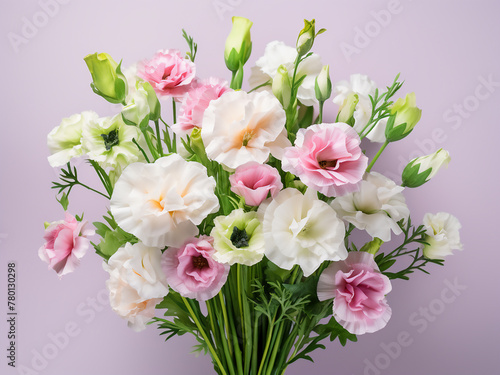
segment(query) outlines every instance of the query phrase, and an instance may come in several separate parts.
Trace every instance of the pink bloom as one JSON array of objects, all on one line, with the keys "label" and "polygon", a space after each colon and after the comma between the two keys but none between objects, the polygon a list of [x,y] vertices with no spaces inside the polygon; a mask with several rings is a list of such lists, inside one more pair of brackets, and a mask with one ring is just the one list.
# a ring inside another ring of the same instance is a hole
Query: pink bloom
[{"label": "pink bloom", "polygon": [[299,129],[295,142],[295,146],[286,148],[282,162],[283,170],[290,172],[298,176],[304,184],[329,197],[338,196],[357,190],[357,184],[362,178],[367,166],[368,159],[362,152],[359,146],[361,141],[356,131],[350,125],[343,123],[323,124],[312,125],[305,129]]},{"label": "pink bloom", "polygon": [[192,238],[184,243],[180,248],[176,248],[170,247],[163,253],[161,262],[162,268],[166,276],[167,282],[171,288],[187,298],[194,298],[200,301],[205,301],[215,296],[220,290],[226,281],[231,266],[217,262],[211,257],[215,251],[213,247],[213,238],[209,236],[200,236],[200,238]]},{"label": "pink bloom", "polygon": [[73,272],[88,249],[89,241],[86,237],[94,234],[94,230],[87,228],[87,221],[78,222],[72,215],[67,212],[65,214],[65,220],[51,223],[45,230],[44,238],[46,242],[39,250],[39,258],[48,263],[50,267],[61,277],[68,273]]},{"label": "pink bloom", "polygon": [[171,96],[178,100],[190,89],[190,85],[193,81],[195,77],[195,64],[188,60],[183,58],[180,51],[176,50],[160,50],[155,54],[151,60],[145,60],[139,64],[137,74],[139,77],[149,82],[158,94],[166,96]]},{"label": "pink bloom", "polygon": [[372,254],[365,252],[350,252],[345,261],[333,262],[320,276],[317,289],[318,297],[320,301],[334,298],[333,311],[335,318],[345,329],[354,334],[372,333],[384,328],[391,316],[393,310],[388,306],[385,296],[392,288],[388,277],[380,273],[377,265]]},{"label": "pink bloom", "polygon": [[245,199],[245,203],[250,206],[259,206],[267,197],[269,192],[273,198],[283,187],[279,173],[276,169],[266,164],[261,164],[257,162],[247,162],[236,169],[234,174],[229,177],[229,180],[231,184],[231,191]]},{"label": "pink bloom", "polygon": [[216,78],[210,78],[201,82],[197,87],[190,90],[184,97],[182,102],[182,106],[180,110],[179,122],[171,127],[176,133],[185,134],[190,133],[194,127],[201,128],[204,113],[211,101],[219,98],[223,94],[228,91],[232,91],[229,87],[226,81],[223,81]]}]

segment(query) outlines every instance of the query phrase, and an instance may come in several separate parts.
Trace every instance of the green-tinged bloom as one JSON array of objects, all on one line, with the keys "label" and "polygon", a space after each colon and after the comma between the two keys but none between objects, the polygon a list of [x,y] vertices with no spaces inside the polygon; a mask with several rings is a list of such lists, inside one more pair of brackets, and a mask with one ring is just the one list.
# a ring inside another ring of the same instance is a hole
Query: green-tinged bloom
[{"label": "green-tinged bloom", "polygon": [[327,30],[323,29],[319,30],[316,34],[315,27],[315,21],[314,19],[310,21],[304,19],[304,28],[300,32],[296,44],[296,49],[299,57],[306,55],[311,49],[314,43],[316,36]]},{"label": "green-tinged bloom", "polygon": [[422,185],[428,181],[438,172],[441,167],[447,166],[451,159],[448,151],[441,148],[434,153],[426,156],[416,158],[410,161],[403,171],[402,176],[402,186],[407,187],[414,188]]},{"label": "green-tinged bloom", "polygon": [[370,253],[374,255],[377,253],[381,246],[384,242],[380,238],[376,237],[371,241],[367,242],[360,250],[360,251],[364,251]]},{"label": "green-tinged bloom", "polygon": [[83,132],[82,145],[88,151],[88,155],[90,159],[98,162],[101,167],[105,168],[109,167],[114,168],[119,167],[123,168],[131,163],[143,160],[143,156],[137,146],[133,143],[133,139],[139,142],[141,135],[140,131],[135,127],[126,125],[123,121],[121,114],[110,117],[99,118],[96,122],[90,123],[84,127]]},{"label": "green-tinged bloom", "polygon": [[232,18],[232,29],[226,40],[224,55],[227,68],[234,72],[238,71],[246,62],[251,54],[252,46],[250,31],[250,29],[253,23],[246,18],[236,16]]},{"label": "green-tinged bloom", "polygon": [[91,84],[93,91],[111,103],[123,103],[127,95],[127,80],[121,71],[121,63],[117,64],[108,53],[96,53],[87,55],[84,59],[92,76],[93,81]]},{"label": "green-tinged bloom", "polygon": [[272,89],[273,93],[280,102],[285,110],[289,106],[291,98],[291,85],[289,73],[284,65],[281,65],[278,69],[276,74],[272,82]]},{"label": "green-tinged bloom", "polygon": [[148,126],[149,120],[156,121],[159,119],[161,112],[161,106],[154,90],[149,82],[142,82],[138,81],[136,85],[136,90],[127,99],[127,105],[122,110],[122,114],[124,122],[129,125],[137,125],[142,129]]},{"label": "green-tinged bloom", "polygon": [[323,102],[330,98],[332,90],[332,84],[330,79],[329,70],[329,65],[325,65],[320,72],[315,81],[315,95],[319,102]]},{"label": "green-tinged bloom", "polygon": [[390,115],[385,132],[386,138],[388,142],[392,142],[397,141],[407,136],[411,132],[418,122],[420,120],[422,111],[416,105],[416,98],[414,92],[406,95],[405,99],[399,98],[393,105],[391,109]]},{"label": "green-tinged bloom", "polygon": [[359,101],[359,97],[357,93],[351,92],[346,98],[340,108],[339,113],[337,117],[337,122],[343,122],[353,126],[355,122],[354,115],[355,110],[357,105]]},{"label": "green-tinged bloom", "polygon": [[227,263],[231,265],[237,263],[250,266],[259,262],[264,257],[264,238],[261,225],[256,212],[244,212],[241,208],[233,211],[227,216],[219,216],[214,219],[214,227],[210,234],[214,239],[214,245],[215,252],[212,258],[221,263]]}]

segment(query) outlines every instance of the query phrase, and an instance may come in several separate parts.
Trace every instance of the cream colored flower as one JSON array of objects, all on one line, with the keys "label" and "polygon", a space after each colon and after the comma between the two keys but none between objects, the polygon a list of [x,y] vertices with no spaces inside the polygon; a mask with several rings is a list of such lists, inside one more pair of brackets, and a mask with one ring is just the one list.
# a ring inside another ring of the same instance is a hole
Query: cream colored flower
[{"label": "cream colored flower", "polygon": [[332,202],[332,206],[337,212],[342,219],[354,225],[359,229],[366,230],[369,235],[380,238],[384,242],[390,241],[391,236],[391,231],[398,235],[402,232],[397,222],[402,219],[408,220],[409,210],[406,204],[402,192],[404,188],[396,184],[391,180],[384,176],[375,172],[368,173],[361,183],[359,191],[351,193],[337,198]]},{"label": "cream colored flower", "polygon": [[262,163],[266,162],[270,154],[281,160],[284,148],[291,146],[285,131],[286,115],[278,100],[271,94],[267,92],[254,92],[249,94],[243,91],[225,92],[219,99],[211,101],[204,114],[201,135],[208,157],[232,169],[251,161]]},{"label": "cream colored flower", "polygon": [[460,240],[460,236],[459,232],[461,225],[457,218],[449,213],[441,212],[434,214],[427,213],[422,220],[426,230],[426,235],[423,239],[429,244],[424,246],[423,252],[425,257],[432,259],[443,259],[448,255],[452,255],[452,250],[462,250],[463,246]]},{"label": "cream colored flower", "polygon": [[161,252],[159,248],[148,247],[141,243],[132,244],[128,243],[123,247],[118,249],[116,253],[110,257],[108,264],[104,263],[103,268],[111,275],[106,285],[110,293],[110,305],[117,314],[128,320],[128,325],[136,331],[144,330],[146,324],[155,314],[155,307],[168,293],[168,287],[165,276],[161,268]]},{"label": "cream colored flower", "polygon": [[133,143],[133,139],[139,140],[141,135],[139,131],[136,127],[127,125],[123,122],[121,114],[118,114],[112,117],[99,118],[97,121],[86,123],[83,129],[82,145],[87,150],[89,158],[97,162],[104,168],[110,167],[113,168],[118,165],[124,167],[132,163],[143,160],[143,157],[138,147]]},{"label": "cream colored flower", "polygon": [[273,200],[268,200],[261,204],[258,211],[259,217],[262,223],[265,242],[265,256],[280,267],[289,270],[296,264],[301,267],[305,277],[310,275],[326,260],[336,261],[345,259],[348,255],[344,245],[345,228],[343,223],[332,208],[326,203],[318,199],[316,191],[308,189],[305,195],[292,188],[283,189]]},{"label": "cream colored flower", "polygon": [[51,154],[48,158],[49,164],[53,167],[58,167],[64,165],[73,158],[83,155],[85,152],[81,142],[83,129],[86,124],[95,124],[99,116],[94,111],[85,111],[81,113],[73,115],[68,118],[64,118],[59,126],[53,128],[47,137],[47,143]]},{"label": "cream colored flower", "polygon": [[161,158],[150,164],[140,163],[134,163],[125,168],[115,185],[110,204],[110,209],[117,223],[122,229],[135,235],[146,245],[162,248],[166,246],[180,247],[186,239],[198,234],[198,226],[207,215],[218,210],[219,203],[214,191],[216,183],[213,177],[208,177],[206,168],[199,163],[186,161],[176,154],[172,154]]},{"label": "cream colored flower", "polygon": [[[278,68],[282,65],[286,68],[291,78],[293,76],[295,60],[297,56],[297,51],[295,47],[286,46],[283,42],[277,41],[273,41],[268,44],[265,49],[264,55],[256,61],[256,66],[252,67],[249,83],[252,88],[259,86],[274,78],[278,72]],[[315,81],[323,66],[320,55],[312,54],[300,63],[297,70],[296,80],[305,75],[306,77],[301,84],[298,90],[297,95],[298,100],[304,105],[311,106],[317,103],[315,92]],[[272,86],[265,86],[260,90],[270,90]]]}]

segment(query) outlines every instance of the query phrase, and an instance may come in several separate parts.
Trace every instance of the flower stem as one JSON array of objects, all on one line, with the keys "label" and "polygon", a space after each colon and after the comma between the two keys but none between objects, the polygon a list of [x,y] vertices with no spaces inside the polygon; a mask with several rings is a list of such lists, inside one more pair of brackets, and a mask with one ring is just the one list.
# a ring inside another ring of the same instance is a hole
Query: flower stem
[{"label": "flower stem", "polygon": [[260,375],[262,372],[264,364],[265,363],[271,340],[273,333],[274,323],[276,316],[274,316],[272,320],[270,322],[268,334],[265,348],[262,357],[258,373],[257,375]]},{"label": "flower stem", "polygon": [[319,112],[318,121],[317,123],[321,124],[323,121],[323,111],[324,101],[319,101]]},{"label": "flower stem", "polygon": [[176,103],[174,98],[172,98],[172,103],[173,119],[173,124],[176,124],[177,122],[176,107]]},{"label": "flower stem", "polygon": [[163,149],[161,143],[161,138],[160,133],[159,122],[157,119],[155,122],[156,135],[157,139],[157,149],[160,156],[163,156]]},{"label": "flower stem", "polygon": [[230,326],[229,326],[227,313],[222,293],[221,291],[218,293],[222,310],[224,322],[224,327],[225,325],[227,339],[229,348],[230,354],[232,357],[232,352],[231,347],[232,349],[229,330]]},{"label": "flower stem", "polygon": [[377,160],[389,143],[390,142],[386,141],[384,143],[372,160],[368,166],[366,170],[367,173],[370,172],[373,166]]},{"label": "flower stem", "polygon": [[196,315],[188,301],[187,302],[186,298],[181,296],[181,297],[189,312],[200,333],[207,344],[208,347],[222,374],[223,375],[227,375],[226,371],[225,371],[219,358],[213,347],[211,342],[205,332],[199,321],[196,316]]}]

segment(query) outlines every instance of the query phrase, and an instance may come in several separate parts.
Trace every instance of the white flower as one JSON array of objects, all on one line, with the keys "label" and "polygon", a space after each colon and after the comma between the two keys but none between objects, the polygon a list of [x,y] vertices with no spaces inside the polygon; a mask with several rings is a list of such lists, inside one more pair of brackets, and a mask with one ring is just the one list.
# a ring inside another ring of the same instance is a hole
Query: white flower
[{"label": "white flower", "polygon": [[136,86],[137,82],[141,82],[142,80],[137,74],[138,69],[138,65],[139,64],[135,63],[121,70],[126,79],[128,88],[128,94],[126,100],[128,104],[130,100],[129,97],[135,92],[137,88]]},{"label": "white flower", "polygon": [[452,250],[462,250],[463,246],[460,240],[459,230],[461,225],[457,218],[449,213],[440,212],[435,215],[428,213],[424,216],[423,221],[426,231],[426,235],[423,239],[430,245],[425,245],[423,250],[424,256],[430,259],[444,259],[445,256],[452,255]]},{"label": "white flower", "polygon": [[215,252],[212,258],[221,263],[227,263],[231,265],[237,263],[250,266],[259,262],[264,257],[264,238],[261,225],[257,217],[257,212],[249,212],[245,213],[242,208],[233,211],[227,216],[219,216],[214,219],[214,227],[210,234],[214,239],[214,246]]},{"label": "white flower", "polygon": [[416,158],[410,161],[403,171],[402,176],[402,185],[405,186],[414,188],[420,186],[434,177],[443,166],[446,168],[451,160],[449,152],[441,148],[432,154]]},{"label": "white flower", "polygon": [[290,270],[296,263],[301,267],[305,277],[310,275],[326,260],[336,261],[345,259],[348,255],[344,245],[345,228],[343,223],[337,216],[334,210],[326,203],[318,199],[316,191],[308,189],[305,195],[292,188],[283,189],[273,200],[266,200],[259,208],[258,213],[262,223],[266,248],[265,253],[266,257],[282,268]]},{"label": "white flower", "polygon": [[110,305],[117,314],[128,320],[128,325],[136,331],[144,330],[146,324],[155,314],[155,307],[168,293],[168,288],[165,276],[161,268],[161,249],[148,247],[141,243],[132,244],[128,243],[123,247],[117,250],[102,267],[111,275],[106,285],[110,293]]},{"label": "white flower", "polygon": [[[291,78],[293,75],[294,65],[297,54],[296,48],[287,46],[283,42],[277,41],[273,41],[268,44],[265,49],[264,55],[256,61],[256,66],[252,67],[249,82],[250,86],[253,88],[265,83],[276,76],[279,67],[282,65],[286,68]],[[297,70],[296,79],[306,75],[298,90],[297,95],[298,100],[304,105],[311,106],[317,103],[315,92],[315,80],[322,68],[322,64],[320,56],[316,54],[313,54],[300,63]],[[262,89],[270,90],[271,86],[266,86]]]},{"label": "white flower", "polygon": [[217,211],[219,206],[218,200],[214,192],[216,183],[213,177],[208,177],[206,168],[199,163],[186,161],[176,154],[172,154],[161,158],[150,164],[140,163],[134,163],[125,168],[115,185],[110,204],[111,211],[118,225],[124,230],[137,236],[145,245],[159,247],[172,246],[179,247],[185,240],[198,234],[198,226],[207,215]]},{"label": "white flower", "polygon": [[395,184],[392,180],[376,172],[371,172],[365,176],[365,180],[361,181],[360,190],[337,198],[332,202],[332,206],[337,212],[341,218],[348,222],[353,224],[356,228],[364,230],[374,238],[377,237],[386,242],[390,240],[391,236],[391,229],[394,234],[399,235],[402,231],[397,222],[404,218],[406,221],[409,215],[409,210],[406,204],[402,192],[404,188]]},{"label": "white flower", "polygon": [[[354,129],[359,133],[361,133],[367,124],[371,116],[372,106],[369,96],[374,96],[377,85],[368,76],[359,74],[354,74],[350,76],[350,81],[341,81],[335,84],[333,90],[333,102],[341,106],[343,105],[349,94],[354,92],[358,95],[359,101],[354,112],[354,120],[355,118]],[[377,123],[370,133],[366,137],[372,141],[381,143],[385,142],[385,128],[387,123],[387,119],[383,119]]]},{"label": "white flower", "polygon": [[98,162],[100,166],[104,168],[109,167],[113,168],[118,166],[124,167],[131,163],[143,160],[143,156],[137,146],[133,143],[133,139],[139,141],[140,133],[136,127],[126,125],[123,121],[120,113],[112,117],[99,118],[97,121],[86,123],[83,129],[83,134],[82,145],[88,152],[88,157],[92,160]]},{"label": "white flower", "polygon": [[49,164],[53,167],[58,167],[63,165],[70,161],[74,157],[78,157],[85,153],[85,151],[81,143],[82,133],[84,125],[90,123],[95,123],[99,117],[94,111],[85,111],[80,114],[76,114],[62,120],[61,124],[51,130],[47,137],[47,143],[51,154],[48,158]]},{"label": "white flower", "polygon": [[254,92],[249,94],[243,91],[225,92],[219,99],[211,101],[204,114],[201,135],[208,157],[232,169],[251,161],[262,163],[266,162],[270,154],[281,160],[284,148],[291,146],[286,134],[285,124],[286,120],[286,115],[278,100],[271,94],[267,92]]}]

